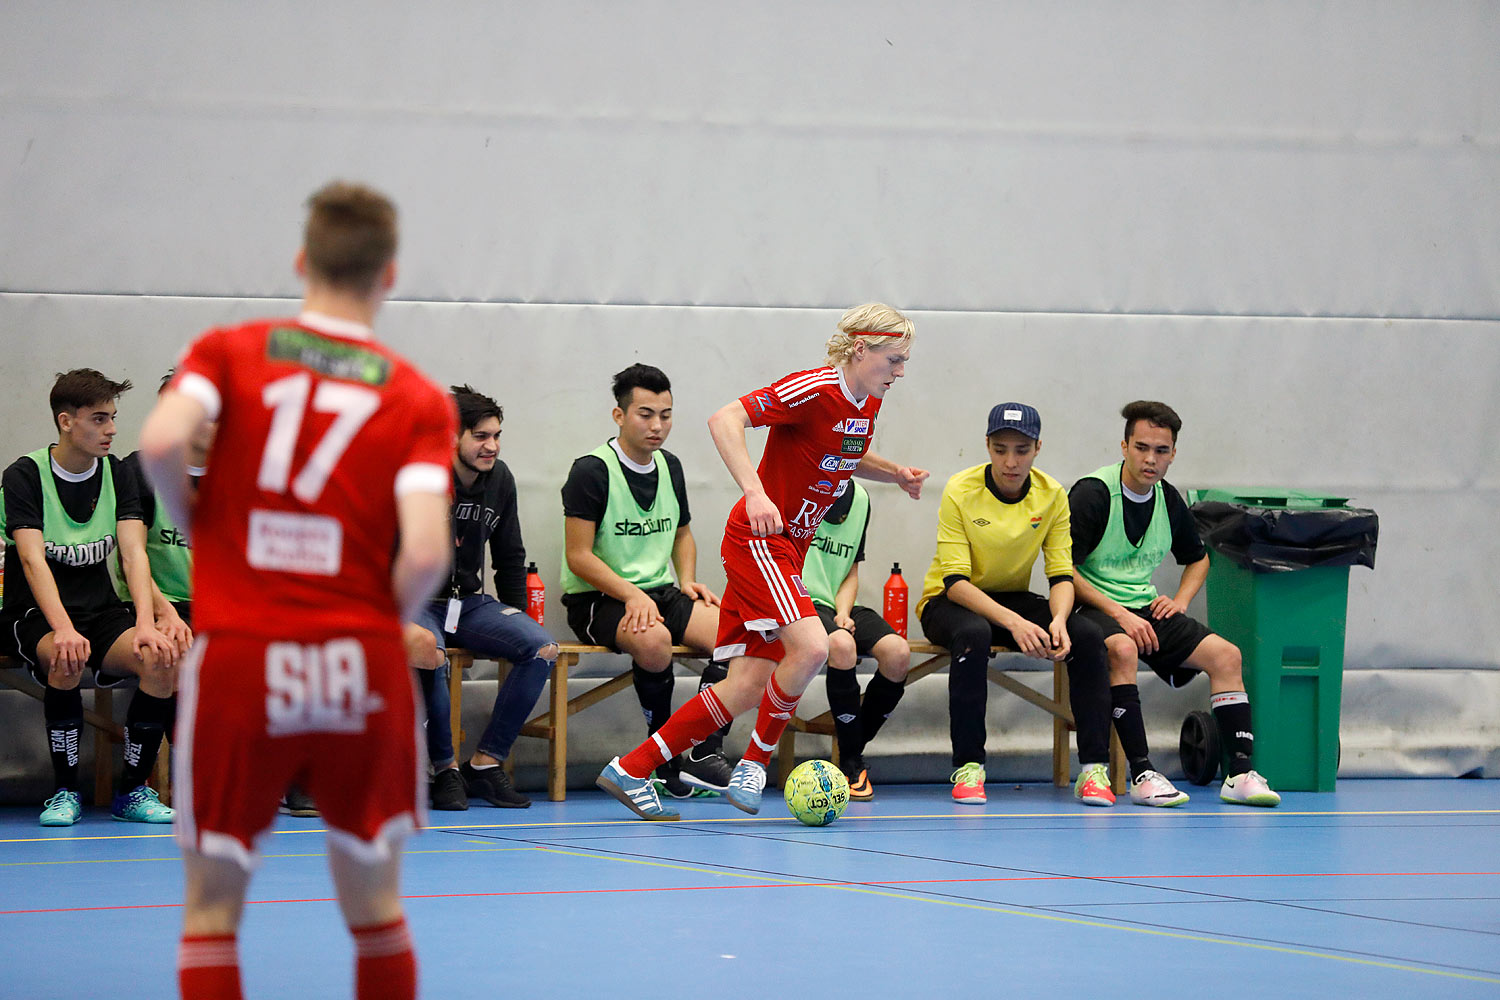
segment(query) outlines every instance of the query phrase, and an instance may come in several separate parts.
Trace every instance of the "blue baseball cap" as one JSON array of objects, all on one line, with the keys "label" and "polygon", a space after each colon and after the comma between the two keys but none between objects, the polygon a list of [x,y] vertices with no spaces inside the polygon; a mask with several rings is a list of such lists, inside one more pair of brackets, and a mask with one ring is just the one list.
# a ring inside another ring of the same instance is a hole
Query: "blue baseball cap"
[{"label": "blue baseball cap", "polygon": [[1039,440],[1041,425],[1039,413],[1034,407],[1018,402],[1005,402],[995,406],[989,411],[987,437],[1003,430],[1014,430],[1033,440]]}]

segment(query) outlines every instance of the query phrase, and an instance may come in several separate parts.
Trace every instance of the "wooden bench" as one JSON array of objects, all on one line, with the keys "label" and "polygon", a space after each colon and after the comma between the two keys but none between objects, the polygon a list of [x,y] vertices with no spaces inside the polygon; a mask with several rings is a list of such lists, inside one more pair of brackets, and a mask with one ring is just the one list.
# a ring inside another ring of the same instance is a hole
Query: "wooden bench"
[{"label": "wooden bench", "polygon": [[[633,685],[629,668],[571,699],[567,698],[569,678],[584,654],[624,655],[607,647],[573,643],[559,643],[559,655],[551,673],[548,709],[523,725],[520,734],[549,741],[547,790],[550,801],[564,801],[566,793],[567,740],[569,717]],[[1053,663],[1053,697],[1046,697],[1007,673],[992,666],[988,668],[990,681],[1053,716],[1053,784],[1066,787],[1070,780],[1069,733],[1073,728],[1065,663]],[[831,714],[827,711],[809,720],[794,716],[784,733],[777,750],[777,783],[782,783],[795,762],[795,739],[797,733],[833,736],[834,730]],[[460,648],[448,648],[451,723],[454,751],[461,749],[464,734],[461,728],[463,671],[476,661],[473,652]],[[948,650],[925,642],[912,642],[912,655],[927,657],[909,671],[906,681],[908,685],[948,665]],[[1111,732],[1111,772],[1117,795],[1126,788],[1126,771],[1118,740]],[[672,649],[674,659],[700,675],[708,654],[678,645]],[[995,646],[992,655],[1010,650]],[[837,740],[832,751],[837,762]]]},{"label": "wooden bench", "polygon": [[[548,710],[528,721],[520,730],[521,735],[545,739],[549,744],[548,773],[548,798],[553,801],[564,801],[566,792],[567,745],[569,717],[633,685],[629,668],[571,699],[567,698],[569,678],[582,656],[591,654],[624,655],[607,647],[574,643],[559,643],[559,655],[550,675]],[[476,658],[470,650],[450,647],[447,652],[451,709],[450,718],[455,753],[462,747],[463,734],[461,726],[461,690],[463,670],[473,664]],[[687,647],[673,646],[673,661],[695,667],[693,661],[708,659],[710,655]],[[503,672],[509,665],[499,659]],[[701,673],[702,667],[696,665],[696,672]]]},{"label": "wooden bench", "polygon": [[[134,685],[130,683],[109,688],[91,687],[92,676],[86,670],[83,687],[93,692],[92,709],[84,709],[84,723],[94,730],[94,806],[110,807],[113,796],[113,747],[124,741],[123,727],[113,720],[113,695],[116,689],[132,690]],[[44,696],[42,686],[36,682],[25,662],[18,658],[0,656],[0,683],[42,702]],[[170,771],[165,747],[158,757],[151,783],[158,791],[162,802],[170,804]]]}]

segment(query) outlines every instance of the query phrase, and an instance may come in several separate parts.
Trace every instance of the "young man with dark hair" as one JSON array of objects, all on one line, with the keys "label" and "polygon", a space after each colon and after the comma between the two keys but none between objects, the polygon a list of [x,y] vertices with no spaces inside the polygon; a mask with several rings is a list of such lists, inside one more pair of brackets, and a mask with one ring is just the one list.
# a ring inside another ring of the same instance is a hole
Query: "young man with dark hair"
[{"label": "young man with dark hair", "polygon": [[[328,825],[329,864],[342,915],[354,939],[356,995],[360,1000],[410,1000],[417,994],[416,962],[400,896],[401,844],[425,815],[419,792],[418,716],[400,629],[447,575],[451,549],[446,520],[454,417],[444,393],[401,357],[375,341],[370,325],[395,280],[396,210],[384,196],[363,186],[335,182],[313,195],[297,270],[307,288],[300,316],[208,331],[193,342],[141,435],[142,463],[172,518],[193,531],[197,639],[184,667],[184,699],[174,786],[181,798],[177,829],[185,870],[184,930],[178,954],[178,983],[183,1000],[237,1000],[242,996],[236,939],[259,839],[275,820],[278,799],[293,780],[305,783]],[[188,472],[193,438],[218,420],[213,460],[195,493]]]},{"label": "young man with dark hair", "polygon": [[[1027,404],[1006,401],[990,409],[986,434],[989,461],[953,475],[945,486],[939,516],[936,550],[917,610],[926,637],[950,650],[949,702],[953,763],[953,799],[959,803],[984,804],[987,674],[991,645],[1005,645],[1038,660],[1066,661],[1080,768],[1073,795],[1087,805],[1112,806],[1115,800],[1108,776],[1109,736],[1108,672],[1103,640],[1096,625],[1075,615],[1068,500],[1059,481],[1032,466],[1041,447],[1039,413]],[[1028,590],[1037,555],[1042,556],[1050,590],[1044,598]]]},{"label": "young man with dark hair", "polygon": [[[612,387],[616,405],[611,414],[620,433],[574,462],[562,491],[565,526],[565,555],[561,579],[571,627],[581,640],[631,655],[632,680],[646,720],[648,735],[656,732],[672,713],[672,647],[678,644],[711,653],[718,627],[718,596],[696,579],[696,547],[681,462],[663,447],[673,425],[671,382],[659,368],[637,363],[614,375]],[[695,788],[725,791],[732,768],[721,750],[727,725],[656,770],[669,795],[688,798]],[[712,660],[701,675],[700,691],[728,675],[722,660]]]},{"label": "young man with dark hair", "polygon": [[[552,634],[525,614],[526,555],[518,519],[516,483],[511,472],[498,455],[503,409],[495,400],[466,385],[449,387],[459,418],[460,433],[450,461],[454,497],[451,520],[454,560],[448,584],[423,607],[415,622],[429,633],[433,645],[426,647],[436,669],[423,669],[422,655],[409,644],[427,707],[427,745],[434,772],[431,798],[434,809],[467,810],[470,796],[504,808],[529,808],[531,800],[516,790],[502,765],[548,680],[559,651]],[[451,736],[451,710],[444,652],[451,643],[482,656],[507,660],[512,668],[500,683],[489,720],[470,759],[458,767]],[[484,593],[483,572],[488,549],[497,599]]]},{"label": "young man with dark hair", "polygon": [[[1070,491],[1073,548],[1083,614],[1102,631],[1108,654],[1114,724],[1131,767],[1131,800],[1146,806],[1175,806],[1189,799],[1151,765],[1136,680],[1141,660],[1171,686],[1180,687],[1201,672],[1209,675],[1212,711],[1230,749],[1230,764],[1219,797],[1227,803],[1274,807],[1281,799],[1252,767],[1253,743],[1250,706],[1245,692],[1239,649],[1187,614],[1187,606],[1206,580],[1210,559],[1185,502],[1165,476],[1174,458],[1181,418],[1165,403],[1141,400],[1126,405],[1122,460],[1080,479]],[[1151,578],[1169,551],[1183,568],[1175,595],[1158,595]]]},{"label": "young man with dark hair", "polygon": [[[83,708],[79,686],[84,668],[92,670],[99,686],[114,686],[133,674],[140,680],[125,717],[125,764],[117,784],[111,812],[117,819],[153,823],[171,822],[173,813],[146,784],[164,737],[171,733],[175,711],[176,664],[185,635],[166,636],[156,625],[137,477],[125,471],[112,453],[117,397],[132,387],[129,381],[113,381],[94,369],[76,369],[59,375],[49,397],[58,442],[17,459],[3,474],[3,510],[7,591],[1,621],[39,682],[44,685],[44,715],[56,786],[39,819],[44,826],[71,826],[81,816],[78,770]],[[125,580],[127,604],[116,593],[110,568],[117,551]]]},{"label": "young man with dark hair", "polygon": [[[730,659],[728,677],[690,699],[649,739],[605,767],[596,783],[644,820],[677,820],[680,814],[663,806],[648,777],[653,769],[692,746],[740,714],[759,706],[748,749],[731,774],[726,796],[733,806],[753,815],[759,811],[769,760],[806,687],[828,659],[829,639],[801,577],[808,548],[839,487],[857,471],[863,478],[895,483],[916,499],[929,472],[899,465],[868,450],[883,397],[904,373],[914,332],[911,320],[886,304],[870,303],[847,310],[826,345],[826,366],[794,373],[727,403],[708,420],[720,456],[744,495],[729,515],[721,548],[728,581],[721,607],[716,656]],[[769,436],[758,468],[749,458],[745,432],[750,426],[769,426]]]},{"label": "young man with dark hair", "polygon": [[[910,645],[875,610],[858,604],[859,565],[864,559],[870,505],[868,493],[861,484],[851,479],[828,510],[807,552],[802,578],[830,639],[826,689],[839,751],[839,764],[849,782],[850,799],[869,800],[875,796],[862,753],[901,700],[910,663]],[[854,669],[859,656],[873,656],[878,666],[862,696]]]}]

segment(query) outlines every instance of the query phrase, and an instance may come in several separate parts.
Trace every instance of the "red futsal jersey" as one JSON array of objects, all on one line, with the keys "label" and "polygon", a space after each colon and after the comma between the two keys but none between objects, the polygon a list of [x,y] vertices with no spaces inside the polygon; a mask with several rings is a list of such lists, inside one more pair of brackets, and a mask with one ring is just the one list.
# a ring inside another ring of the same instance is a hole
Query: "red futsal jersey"
[{"label": "red futsal jersey", "polygon": [[[881,400],[873,396],[855,399],[838,370],[828,367],[789,374],[771,385],[740,397],[752,425],[771,427],[758,472],[767,494],[783,516],[785,535],[803,556],[827,511],[847,487],[847,481],[869,447]],[[743,497],[730,512],[725,535],[745,540],[752,538]]]},{"label": "red futsal jersey", "polygon": [[868,448],[881,400],[872,396],[855,400],[837,369],[825,368],[791,374],[740,399],[753,425],[771,427],[758,472],[768,496],[780,512],[784,526],[781,534],[757,539],[750,529],[743,497],[730,512],[721,547],[727,585],[721,604],[716,655],[722,659],[745,655],[780,660],[779,627],[816,614],[800,575],[811,540],[835,499],[848,487],[848,480]]},{"label": "red futsal jersey", "polygon": [[396,496],[407,491],[448,493],[457,421],[449,398],[402,357],[370,338],[368,327],[308,313],[297,319],[264,321],[206,332],[188,348],[173,387],[199,401],[219,424],[208,471],[200,481],[194,527],[194,625],[197,630],[289,638],[400,630],[390,579],[397,540]]}]

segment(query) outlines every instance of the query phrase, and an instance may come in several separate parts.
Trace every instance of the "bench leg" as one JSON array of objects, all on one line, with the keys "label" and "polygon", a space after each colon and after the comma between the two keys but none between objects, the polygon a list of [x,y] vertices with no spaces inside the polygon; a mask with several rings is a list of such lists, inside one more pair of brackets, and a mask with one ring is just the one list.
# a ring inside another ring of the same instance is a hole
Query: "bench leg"
[{"label": "bench leg", "polygon": [[[113,737],[103,729],[96,729],[94,736],[94,806],[99,807],[110,807],[113,795]],[[95,688],[93,705],[95,713],[113,720],[113,692],[106,688]]]},{"label": "bench leg", "polygon": [[1112,789],[1117,796],[1125,795],[1128,790],[1129,784],[1128,776],[1129,766],[1117,733],[1111,727],[1110,750],[1110,770],[1112,782]]},{"label": "bench leg", "polygon": [[150,782],[151,786],[158,792],[158,797],[162,803],[170,806],[172,794],[170,762],[170,743],[164,738],[159,749]]},{"label": "bench leg", "polygon": [[458,653],[449,650],[447,654],[449,676],[448,680],[450,701],[450,727],[452,742],[456,759],[462,760],[462,745],[464,734],[462,726],[462,689],[465,670],[472,665],[473,659],[468,652]]},{"label": "bench leg", "polygon": [[561,653],[554,664],[550,684],[550,706],[552,726],[552,735],[549,741],[548,796],[551,801],[564,801],[566,794],[567,741],[568,727],[568,681],[571,667],[576,665],[578,658],[577,653]]},{"label": "bench leg", "polygon": [[[1053,779],[1055,787],[1067,787],[1070,782],[1070,761],[1069,728],[1066,722],[1060,718],[1054,716],[1053,725]],[[1054,682],[1053,699],[1064,706],[1070,703],[1069,682],[1065,662],[1054,662]]]},{"label": "bench leg", "polygon": [[778,745],[775,787],[784,787],[788,777],[795,764],[795,744],[796,730],[789,725],[784,731]]}]

